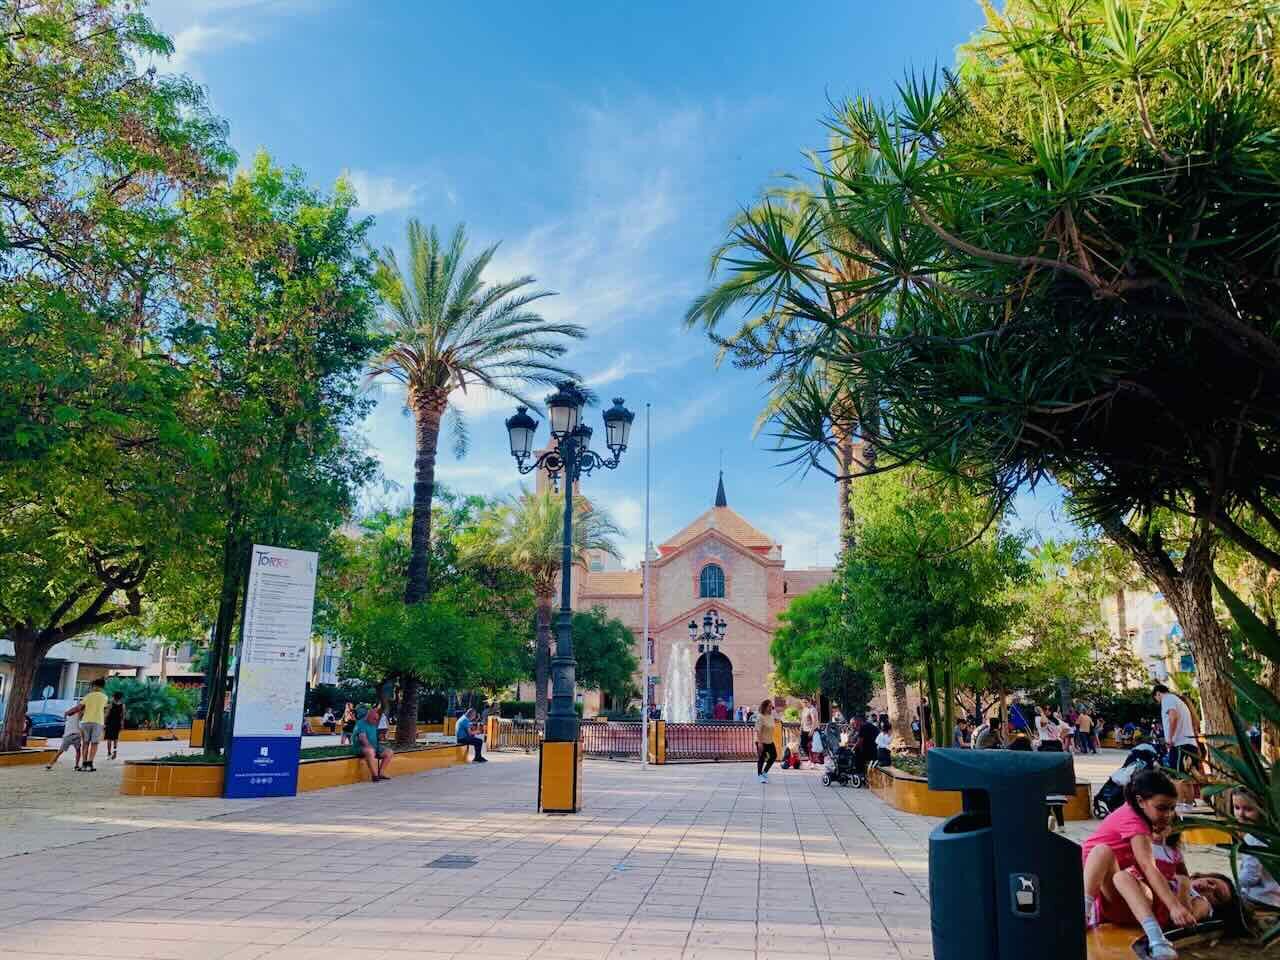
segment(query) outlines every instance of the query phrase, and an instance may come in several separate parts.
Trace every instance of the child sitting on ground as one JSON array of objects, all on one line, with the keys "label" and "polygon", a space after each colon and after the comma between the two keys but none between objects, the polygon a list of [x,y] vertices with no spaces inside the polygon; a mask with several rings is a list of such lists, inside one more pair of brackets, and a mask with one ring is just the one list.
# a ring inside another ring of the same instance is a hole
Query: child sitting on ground
[{"label": "child sitting on ground", "polygon": [[1176,960],[1177,954],[1163,929],[1191,926],[1210,916],[1213,910],[1230,904],[1235,897],[1230,882],[1220,875],[1204,874],[1189,878],[1177,842],[1168,838],[1177,799],[1176,789],[1168,777],[1157,771],[1144,771],[1133,778],[1125,789],[1126,803],[1114,810],[1083,844],[1086,925],[1091,927],[1102,923],[1137,924],[1145,931],[1152,960]]},{"label": "child sitting on ground", "polygon": [[[1251,906],[1271,910],[1280,910],[1280,886],[1266,867],[1256,856],[1243,852],[1239,855],[1238,864],[1241,897]],[[1264,820],[1261,805],[1253,794],[1241,787],[1232,791],[1232,812],[1235,819],[1248,824],[1258,824]],[[1250,834],[1246,834],[1243,839],[1247,846],[1263,847],[1267,845]]]}]

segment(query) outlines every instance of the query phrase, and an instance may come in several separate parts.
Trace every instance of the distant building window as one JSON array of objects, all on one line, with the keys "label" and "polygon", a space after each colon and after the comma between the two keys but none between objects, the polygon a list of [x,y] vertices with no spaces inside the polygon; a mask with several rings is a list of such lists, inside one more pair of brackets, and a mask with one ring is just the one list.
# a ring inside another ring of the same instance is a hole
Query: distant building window
[{"label": "distant building window", "polygon": [[699,596],[703,598],[723,598],[725,594],[725,580],[722,568],[715,564],[709,564],[701,570],[699,581]]},{"label": "distant building window", "polygon": [[589,566],[590,572],[602,572],[604,569],[604,564],[602,559],[591,559]]},{"label": "distant building window", "polygon": [[74,699],[80,699],[87,695],[90,689],[91,685],[90,681],[84,681],[78,680],[75,685],[74,692]]}]

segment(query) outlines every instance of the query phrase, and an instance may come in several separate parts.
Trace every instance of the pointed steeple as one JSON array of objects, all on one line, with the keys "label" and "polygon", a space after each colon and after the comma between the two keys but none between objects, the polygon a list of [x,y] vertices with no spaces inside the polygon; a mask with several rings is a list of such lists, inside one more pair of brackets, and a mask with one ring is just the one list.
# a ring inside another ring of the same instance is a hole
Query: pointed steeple
[{"label": "pointed steeple", "polygon": [[723,472],[721,469],[714,505],[716,507],[727,507],[727,501],[723,481]]}]

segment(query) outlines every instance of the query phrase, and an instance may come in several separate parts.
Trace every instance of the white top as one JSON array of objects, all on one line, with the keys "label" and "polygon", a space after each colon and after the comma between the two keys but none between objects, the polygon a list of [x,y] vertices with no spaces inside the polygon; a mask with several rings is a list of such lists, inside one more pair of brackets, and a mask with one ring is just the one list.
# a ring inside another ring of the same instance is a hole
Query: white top
[{"label": "white top", "polygon": [[818,712],[815,707],[809,706],[801,710],[800,720],[802,730],[806,732],[811,732],[817,729],[818,721]]},{"label": "white top", "polygon": [[876,738],[875,743],[877,748],[884,749],[890,749],[892,739],[890,733],[882,731]]},{"label": "white top", "polygon": [[63,738],[81,733],[80,720],[80,715],[76,714],[64,716],[64,723]]},{"label": "white top", "polygon": [[377,727],[378,730],[386,730],[389,726],[389,720],[384,712],[380,717]]},{"label": "white top", "polygon": [[[1162,723],[1165,740],[1172,746],[1195,745],[1194,727],[1191,714],[1185,702],[1179,697],[1172,693],[1162,694],[1160,706]],[[1169,715],[1171,711],[1176,714],[1178,720],[1177,727],[1177,733],[1175,737],[1170,737],[1170,728]]]},{"label": "white top", "polygon": [[[1280,886],[1257,857],[1242,853],[1239,857],[1239,869],[1240,891],[1248,900],[1272,907],[1280,907]],[[1251,835],[1246,835],[1244,839],[1247,845],[1260,846],[1266,845]]]}]

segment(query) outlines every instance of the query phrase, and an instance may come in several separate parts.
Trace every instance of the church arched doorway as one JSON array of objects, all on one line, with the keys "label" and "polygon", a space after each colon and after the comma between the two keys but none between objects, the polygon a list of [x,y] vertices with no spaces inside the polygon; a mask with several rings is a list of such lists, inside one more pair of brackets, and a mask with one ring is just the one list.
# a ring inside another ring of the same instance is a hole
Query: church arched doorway
[{"label": "church arched doorway", "polygon": [[732,663],[726,655],[718,651],[714,651],[700,655],[695,664],[695,683],[697,706],[697,715],[699,719],[713,719],[717,704],[723,703],[726,715],[731,718],[734,708]]}]

